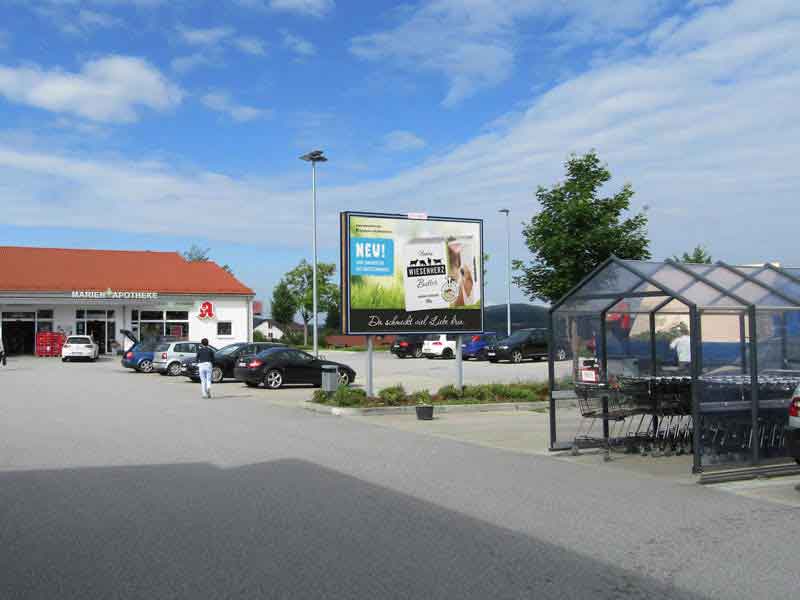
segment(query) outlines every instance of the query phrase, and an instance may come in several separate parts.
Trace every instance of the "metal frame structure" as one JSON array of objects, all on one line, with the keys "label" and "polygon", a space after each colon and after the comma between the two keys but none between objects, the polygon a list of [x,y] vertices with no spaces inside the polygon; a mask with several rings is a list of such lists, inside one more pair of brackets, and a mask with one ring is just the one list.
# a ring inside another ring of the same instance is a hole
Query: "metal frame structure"
[{"label": "metal frame structure", "polygon": [[[615,306],[629,299],[660,298],[664,300],[649,308],[623,311],[632,314],[647,314],[649,319],[651,375],[657,375],[656,320],[658,312],[677,300],[684,306],[689,318],[691,345],[692,417],[695,424],[700,422],[701,387],[700,379],[703,374],[703,358],[702,317],[706,314],[738,314],[742,375],[750,372],[751,432],[759,431],[759,371],[757,315],[762,310],[780,314],[782,321],[782,361],[786,363],[786,311],[800,311],[800,278],[776,265],[766,264],[755,267],[735,267],[721,261],[711,265],[688,265],[668,259],[662,263],[641,263],[611,256],[586,276],[549,310],[550,351],[549,355],[551,450],[566,449],[557,445],[556,399],[554,395],[556,334],[554,316],[561,311],[572,316],[597,314],[601,323],[595,353],[599,363],[600,381],[608,384],[608,364],[607,315]],[[609,268],[618,268],[636,277],[637,284],[614,291],[585,291],[588,285]],[[689,280],[675,290],[660,275],[664,269]],[[700,436],[694,435],[693,472],[702,472]],[[759,443],[752,443],[750,461],[754,467],[760,463]],[[582,302],[591,306],[595,300],[594,308],[569,310],[567,303]],[[696,299],[704,296],[697,291],[702,289],[708,299],[702,302]],[[756,296],[753,290],[760,290],[764,293]],[[654,269],[648,274],[642,267]],[[752,297],[745,297],[748,288]],[[606,421],[604,435],[608,437]]]}]

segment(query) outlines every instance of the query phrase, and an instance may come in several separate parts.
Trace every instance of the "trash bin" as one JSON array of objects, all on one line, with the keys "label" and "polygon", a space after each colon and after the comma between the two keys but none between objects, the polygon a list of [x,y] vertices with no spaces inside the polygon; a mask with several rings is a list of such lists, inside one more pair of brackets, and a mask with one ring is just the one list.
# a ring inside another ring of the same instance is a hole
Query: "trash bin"
[{"label": "trash bin", "polygon": [[336,365],[322,365],[322,377],[321,386],[323,391],[331,393],[337,390],[339,379],[338,369]]}]

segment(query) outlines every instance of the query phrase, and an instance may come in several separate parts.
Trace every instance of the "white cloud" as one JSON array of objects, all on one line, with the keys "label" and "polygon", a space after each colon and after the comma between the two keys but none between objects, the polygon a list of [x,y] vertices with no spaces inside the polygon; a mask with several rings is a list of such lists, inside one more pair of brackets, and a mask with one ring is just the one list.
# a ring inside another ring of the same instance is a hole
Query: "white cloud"
[{"label": "white cloud", "polygon": [[364,60],[389,62],[407,70],[441,74],[448,81],[448,91],[442,103],[450,108],[482,89],[494,86],[510,77],[514,67],[518,29],[522,23],[536,16],[542,30],[527,32],[529,38],[534,35],[551,40],[550,45],[563,47],[612,38],[617,34],[641,28],[657,14],[663,0],[619,0],[615,2],[586,2],[564,3],[546,0],[426,0],[396,27],[376,33],[355,37],[351,42],[351,53]]},{"label": "white cloud", "polygon": [[179,104],[182,98],[182,91],[170,82],[154,67],[143,59],[116,55],[86,62],[79,73],[65,72],[61,70],[44,70],[37,66],[13,67],[0,67],[0,94],[10,101],[27,105],[58,113],[66,113],[101,122],[131,122],[137,120],[139,108],[148,108],[159,111],[167,110]]},{"label": "white cloud", "polygon": [[312,43],[301,37],[293,34],[287,31],[282,31],[284,47],[301,57],[308,57],[316,54],[316,49]]},{"label": "white cloud", "polygon": [[384,148],[392,152],[399,152],[417,150],[426,146],[426,142],[411,131],[396,130],[387,134],[384,138]]},{"label": "white cloud", "polygon": [[203,53],[198,52],[172,59],[170,63],[171,69],[179,73],[186,73],[199,67],[206,66],[212,66],[218,64],[215,60]]},{"label": "white cloud", "polygon": [[271,118],[273,115],[273,111],[269,109],[264,109],[238,104],[232,101],[229,95],[223,92],[214,92],[205,95],[202,99],[203,104],[209,108],[216,111],[226,113],[234,120],[238,122],[246,122],[261,118]]},{"label": "white cloud", "polygon": [[275,11],[295,13],[296,14],[320,18],[325,16],[334,10],[335,6],[334,0],[236,0],[237,3],[248,8],[263,9],[270,9]]},{"label": "white cloud", "polygon": [[225,39],[228,38],[234,34],[234,29],[230,27],[224,26],[209,28],[190,28],[180,25],[177,28],[182,40],[189,45],[206,46],[213,46],[218,44]]},{"label": "white cloud", "polygon": [[318,17],[323,17],[334,9],[336,3],[332,0],[270,0],[269,5],[274,10],[298,13]]},{"label": "white cloud", "polygon": [[[434,214],[486,218],[486,251],[497,257],[505,256],[504,222],[497,214],[498,207],[511,207],[514,230],[513,256],[528,256],[519,239],[519,223],[538,210],[533,194],[537,185],[551,185],[563,178],[563,162],[569,153],[596,148],[615,176],[610,187],[615,189],[630,180],[636,192],[634,207],[649,204],[654,255],[662,258],[704,243],[714,256],[738,263],[777,258],[788,264],[800,264],[795,232],[800,216],[800,176],[795,163],[800,124],[795,115],[800,79],[800,3],[742,0],[724,8],[708,7],[660,38],[648,56],[620,60],[569,79],[533,99],[517,114],[451,151],[387,178],[328,186],[326,174],[338,168],[335,153],[320,174],[320,229],[322,250],[334,251],[339,210],[380,208],[388,213],[421,210]],[[203,231],[216,240],[263,239],[263,220],[229,217],[251,214],[253,205],[266,208],[273,226],[265,245],[296,248],[307,245],[309,227],[306,213],[284,209],[307,201],[306,171],[302,171],[302,183],[230,177],[202,170],[186,171],[171,165],[157,165],[24,147],[0,133],[0,180],[6,190],[0,199],[5,224],[60,227],[74,222],[105,229],[185,235]],[[492,277],[490,264],[490,285],[502,286],[502,277]],[[503,297],[500,286],[489,296]],[[113,224],[103,215],[114,214]]]},{"label": "white cloud", "polygon": [[233,44],[241,51],[256,56],[263,56],[265,53],[265,49],[263,41],[258,38],[249,36],[241,36],[233,40]]}]

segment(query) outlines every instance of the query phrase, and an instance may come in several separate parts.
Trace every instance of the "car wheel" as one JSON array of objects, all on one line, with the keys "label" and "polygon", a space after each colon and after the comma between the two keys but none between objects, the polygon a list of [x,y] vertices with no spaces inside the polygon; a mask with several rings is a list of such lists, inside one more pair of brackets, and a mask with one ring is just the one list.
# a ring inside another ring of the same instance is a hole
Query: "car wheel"
[{"label": "car wheel", "polygon": [[151,373],[153,370],[153,362],[147,359],[145,359],[139,362],[139,370],[144,373]]},{"label": "car wheel", "polygon": [[560,361],[566,360],[567,356],[567,353],[565,349],[561,348],[559,350],[558,348],[556,355],[556,359]]},{"label": "car wheel", "polygon": [[279,370],[275,369],[270,369],[266,374],[264,378],[264,385],[269,389],[279,389],[283,384],[283,375]]},{"label": "car wheel", "polygon": [[62,357],[62,362],[66,362],[64,363],[68,362],[68,358],[66,357]]},{"label": "car wheel", "polygon": [[182,367],[180,362],[174,362],[169,365],[167,370],[169,375],[174,377],[180,375]]},{"label": "car wheel", "polygon": [[245,382],[246,386],[250,388],[256,388],[260,385],[256,382],[252,382],[249,381]]},{"label": "car wheel", "polygon": [[513,351],[511,356],[511,360],[513,363],[518,364],[522,362],[523,360],[523,356],[521,352],[517,350],[516,350],[514,351]]},{"label": "car wheel", "polygon": [[493,364],[497,364],[498,362],[498,360],[496,359],[490,359],[489,362]]},{"label": "car wheel", "polygon": [[422,350],[421,348],[416,348],[413,354],[414,358],[422,358],[423,355]]},{"label": "car wheel", "polygon": [[218,367],[213,367],[211,377],[212,383],[217,384],[223,381],[224,375],[222,369]]},{"label": "car wheel", "polygon": [[398,359],[402,359],[406,358],[406,355],[404,354],[399,353],[396,355]]},{"label": "car wheel", "polygon": [[338,383],[339,385],[348,386],[351,382],[349,374],[345,371],[341,371],[339,372]]},{"label": "car wheel", "polygon": [[452,359],[453,357],[453,353],[451,349],[448,348],[443,351],[442,356],[445,359]]},{"label": "car wheel", "polygon": [[200,383],[200,378],[199,378],[194,377],[190,378],[192,382],[196,383]]}]

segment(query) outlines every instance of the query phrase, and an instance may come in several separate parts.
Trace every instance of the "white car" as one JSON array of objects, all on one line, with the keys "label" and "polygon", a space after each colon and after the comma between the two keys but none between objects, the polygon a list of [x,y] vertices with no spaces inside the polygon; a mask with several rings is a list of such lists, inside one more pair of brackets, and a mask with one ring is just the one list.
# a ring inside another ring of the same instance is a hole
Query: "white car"
[{"label": "white car", "polygon": [[99,355],[99,347],[90,336],[70,336],[66,339],[62,349],[62,361],[66,362],[74,360],[86,360],[95,361]]},{"label": "white car", "polygon": [[455,358],[457,343],[457,336],[444,334],[431,334],[426,337],[423,343],[422,354],[429,359],[438,358],[450,359]]}]

